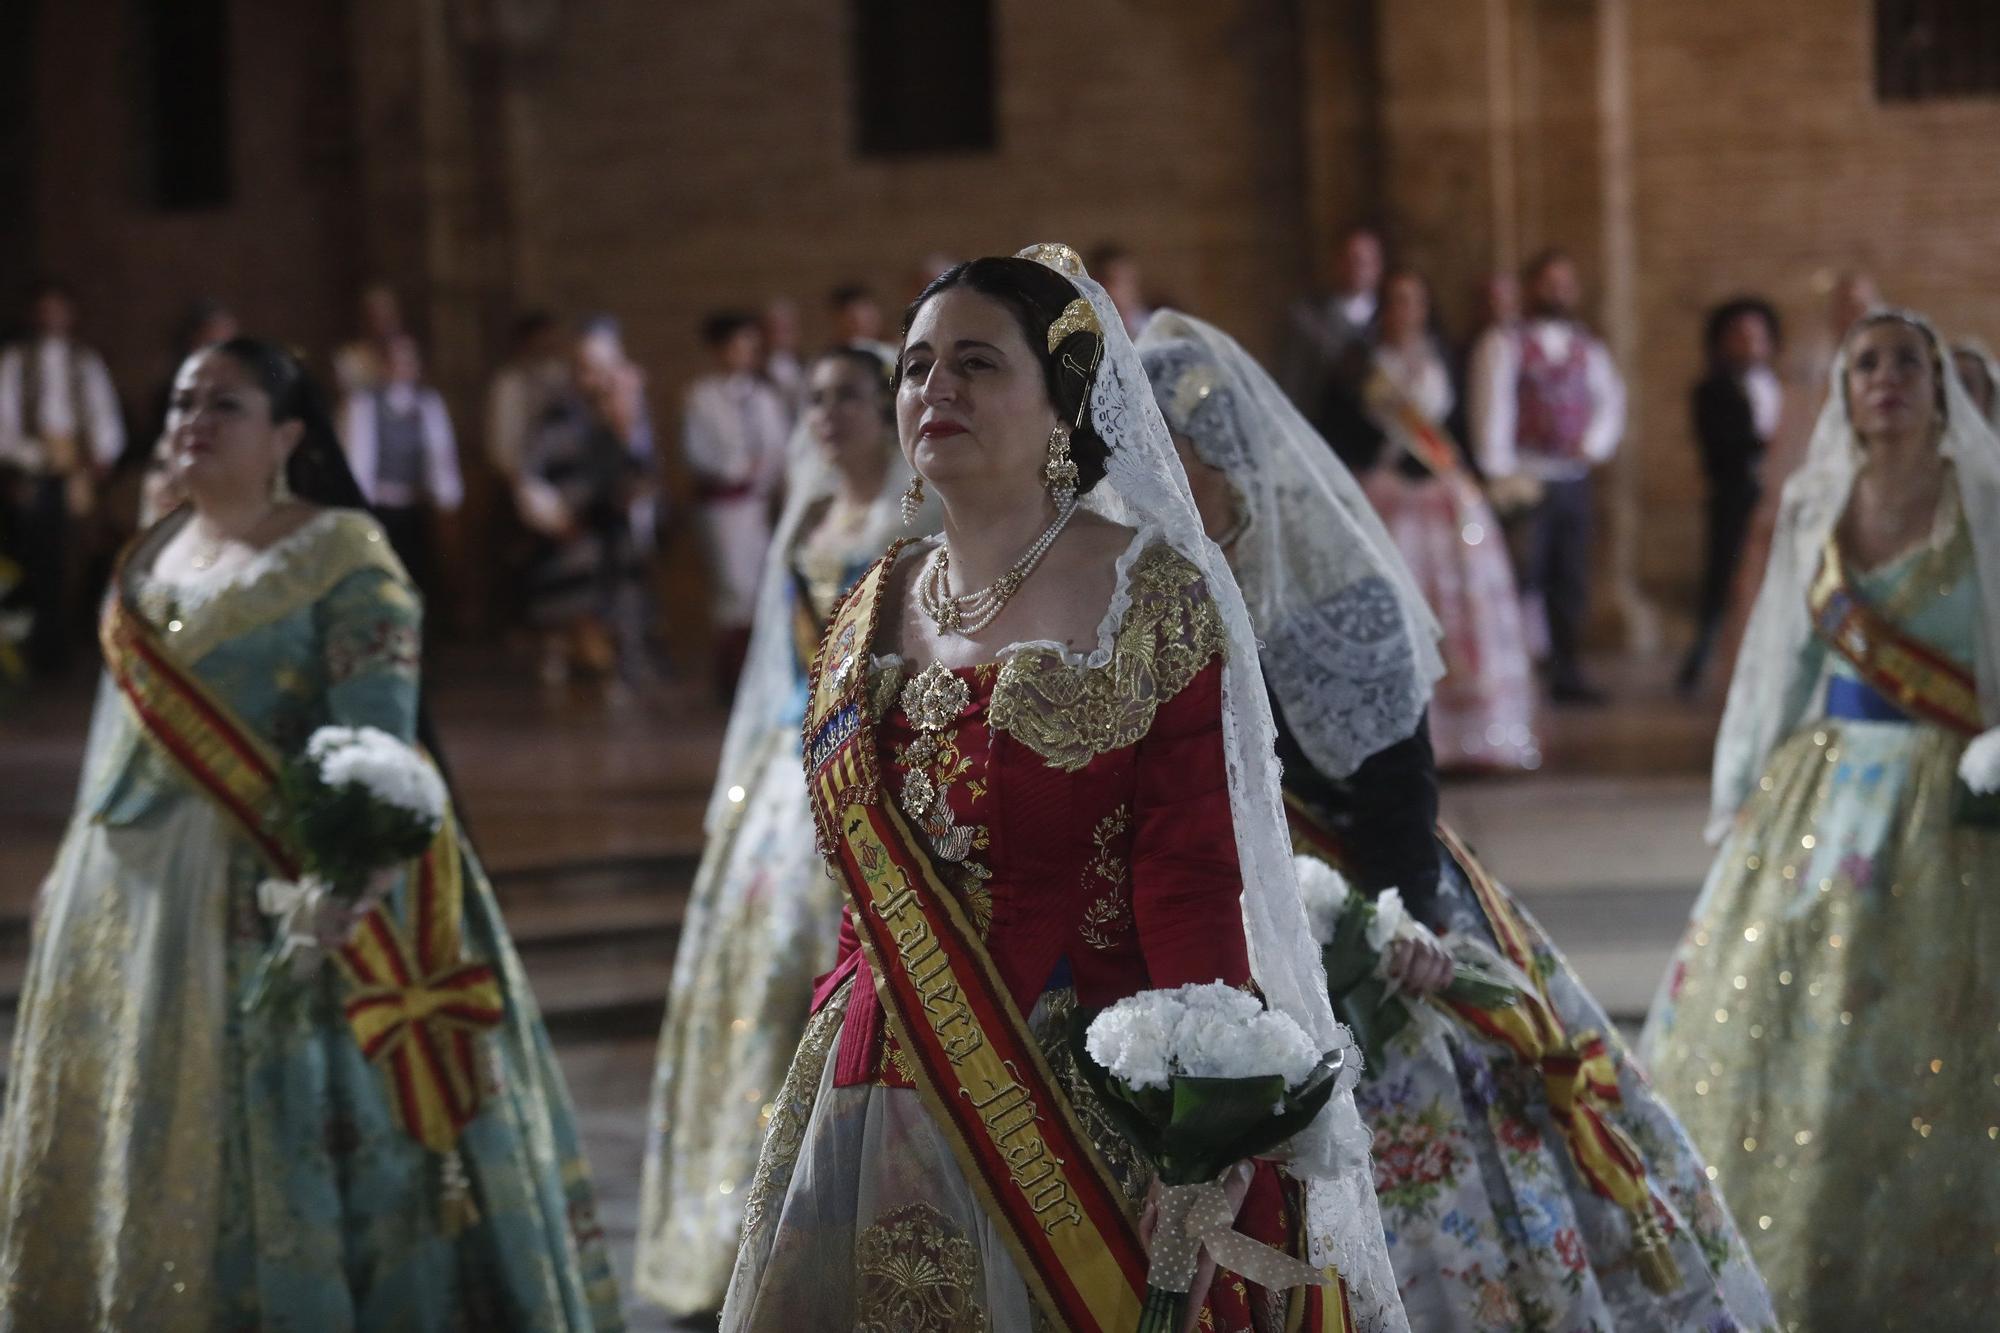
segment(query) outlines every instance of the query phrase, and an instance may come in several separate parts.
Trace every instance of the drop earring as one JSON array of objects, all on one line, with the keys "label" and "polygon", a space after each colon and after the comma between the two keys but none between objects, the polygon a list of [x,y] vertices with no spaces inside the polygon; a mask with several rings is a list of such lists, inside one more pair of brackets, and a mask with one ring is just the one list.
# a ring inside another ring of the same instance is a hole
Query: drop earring
[{"label": "drop earring", "polygon": [[1047,446],[1047,456],[1042,472],[1043,480],[1059,509],[1074,502],[1079,474],[1070,450],[1071,430],[1068,425],[1059,422],[1052,431]]},{"label": "drop earring", "polygon": [[914,524],[923,504],[925,496],[923,477],[914,475],[900,500],[900,512],[903,525],[908,527]]}]

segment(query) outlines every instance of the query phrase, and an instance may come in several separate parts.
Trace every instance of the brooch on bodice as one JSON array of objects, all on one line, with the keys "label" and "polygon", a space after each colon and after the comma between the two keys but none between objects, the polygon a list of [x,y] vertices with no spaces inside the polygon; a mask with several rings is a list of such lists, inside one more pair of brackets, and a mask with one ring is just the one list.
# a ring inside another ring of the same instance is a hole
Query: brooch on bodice
[{"label": "brooch on bodice", "polygon": [[901,696],[902,705],[913,726],[925,733],[941,732],[959,717],[970,703],[970,689],[966,682],[941,664],[934,662],[909,681]]},{"label": "brooch on bodice", "polygon": [[945,797],[951,776],[942,770],[936,778],[925,768],[940,757],[943,732],[966,710],[970,700],[970,686],[940,663],[933,663],[906,683],[901,696],[902,708],[919,733],[903,754],[908,767],[899,792],[904,809],[919,822],[941,859],[955,863],[965,862],[977,833],[973,827],[959,825]]}]

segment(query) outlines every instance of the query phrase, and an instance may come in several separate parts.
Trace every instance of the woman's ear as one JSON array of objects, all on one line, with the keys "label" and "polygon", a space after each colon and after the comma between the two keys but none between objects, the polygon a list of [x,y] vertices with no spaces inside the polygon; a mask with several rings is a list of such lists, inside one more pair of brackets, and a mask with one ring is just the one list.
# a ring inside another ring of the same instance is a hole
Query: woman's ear
[{"label": "woman's ear", "polygon": [[278,424],[274,429],[274,438],[278,460],[278,468],[282,470],[288,467],[291,458],[302,441],[304,433],[304,423],[298,419]]}]

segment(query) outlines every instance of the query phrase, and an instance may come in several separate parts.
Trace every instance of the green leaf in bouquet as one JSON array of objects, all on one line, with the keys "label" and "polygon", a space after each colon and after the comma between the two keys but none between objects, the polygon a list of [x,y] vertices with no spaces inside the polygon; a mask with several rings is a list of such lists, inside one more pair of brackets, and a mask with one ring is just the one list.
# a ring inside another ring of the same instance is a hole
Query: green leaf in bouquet
[{"label": "green leaf in bouquet", "polygon": [[1297,1087],[1281,1093],[1277,1103],[1258,1121],[1246,1127],[1246,1132],[1234,1146],[1235,1151],[1229,1162],[1244,1158],[1269,1155],[1307,1127],[1324,1108],[1337,1086],[1339,1074],[1348,1060],[1345,1049],[1328,1052]]},{"label": "green leaf in bouquet", "polygon": [[1379,1069],[1388,1042],[1403,1030],[1411,1020],[1407,1005],[1401,997],[1390,995],[1387,983],[1372,975],[1330,998],[1335,1015],[1351,1032],[1369,1067]]},{"label": "green leaf in bouquet", "polygon": [[1238,1144],[1252,1139],[1283,1103],[1286,1089],[1281,1076],[1222,1078],[1177,1075],[1172,1078],[1171,1114],[1161,1137],[1163,1183],[1182,1184],[1211,1180],[1250,1152],[1235,1150]]},{"label": "green leaf in bouquet", "polygon": [[1986,829],[2000,828],[2000,793],[1976,793],[1962,778],[1955,781],[1952,812],[1954,822],[1961,826]]},{"label": "green leaf in bouquet", "polygon": [[1518,1001],[1519,992],[1516,987],[1479,968],[1463,964],[1456,967],[1452,981],[1448,984],[1443,993],[1446,998],[1486,1010],[1502,1009]]},{"label": "green leaf in bouquet", "polygon": [[1336,921],[1333,940],[1321,949],[1330,994],[1339,995],[1373,975],[1379,957],[1367,939],[1367,928],[1373,908],[1365,899],[1356,894],[1351,896]]}]

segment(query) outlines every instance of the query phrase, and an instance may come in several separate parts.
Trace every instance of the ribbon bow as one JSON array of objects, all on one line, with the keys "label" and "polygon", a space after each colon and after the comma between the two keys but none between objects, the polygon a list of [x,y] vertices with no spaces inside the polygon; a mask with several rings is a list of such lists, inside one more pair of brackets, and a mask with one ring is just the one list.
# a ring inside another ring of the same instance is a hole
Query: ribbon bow
[{"label": "ribbon bow", "polygon": [[1453,1011],[1540,1072],[1553,1118],[1567,1142],[1573,1162],[1593,1190],[1628,1212],[1634,1231],[1635,1258],[1645,1283],[1657,1293],[1678,1291],[1682,1280],[1665,1233],[1655,1213],[1643,1159],[1629,1137],[1609,1118],[1609,1111],[1623,1103],[1614,1060],[1604,1034],[1589,1029],[1568,1040],[1554,1014],[1538,996],[1524,991],[1516,1003],[1499,1010],[1481,1010],[1453,1004]]},{"label": "ribbon bow", "polygon": [[1218,1181],[1163,1186],[1158,1202],[1158,1225],[1153,1237],[1148,1283],[1159,1290],[1187,1293],[1198,1265],[1198,1255],[1204,1246],[1218,1265],[1272,1291],[1298,1286],[1329,1286],[1332,1282],[1320,1269],[1233,1229],[1237,1209]]},{"label": "ribbon bow", "polygon": [[461,950],[462,859],[449,822],[413,871],[407,932],[382,908],[369,912],[339,955],[351,985],[343,1010],[359,1047],[370,1061],[383,1066],[393,1086],[398,1115],[408,1133],[436,1153],[452,1152],[460,1129],[477,1114],[482,1092],[475,1036],[503,1021],[505,1007],[497,974],[491,964],[466,961]]}]

